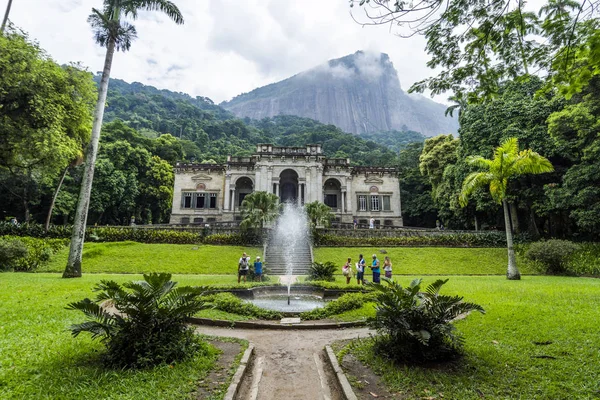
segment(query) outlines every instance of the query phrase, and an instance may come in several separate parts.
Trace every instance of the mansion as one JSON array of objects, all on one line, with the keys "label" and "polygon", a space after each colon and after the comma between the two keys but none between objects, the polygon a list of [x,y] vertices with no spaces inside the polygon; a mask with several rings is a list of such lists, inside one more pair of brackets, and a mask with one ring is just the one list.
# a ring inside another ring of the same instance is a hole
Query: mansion
[{"label": "mansion", "polygon": [[251,157],[228,157],[227,162],[222,164],[177,163],[175,169],[174,194],[170,224],[202,224],[207,223],[241,221],[240,207],[245,196],[255,191],[266,191],[276,194],[282,202],[294,202],[299,205],[320,200],[331,208],[337,222],[352,224],[355,217],[362,226],[374,217],[376,226],[402,226],[400,190],[398,172],[395,168],[351,166],[350,159],[328,158],[323,155],[321,145],[317,144],[303,147],[277,147],[270,144],[259,144]]}]

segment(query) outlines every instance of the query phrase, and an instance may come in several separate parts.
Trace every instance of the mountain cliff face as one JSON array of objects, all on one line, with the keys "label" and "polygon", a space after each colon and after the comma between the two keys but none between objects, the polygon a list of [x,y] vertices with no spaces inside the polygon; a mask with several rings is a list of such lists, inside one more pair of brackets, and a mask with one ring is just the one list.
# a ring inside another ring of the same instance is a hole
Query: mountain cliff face
[{"label": "mountain cliff face", "polygon": [[457,119],[443,116],[446,106],[432,101],[422,96],[409,95],[402,90],[397,73],[387,54],[375,54],[359,51],[353,54],[329,62],[279,82],[262,87],[240,95],[228,102],[224,102],[220,105],[237,116],[258,119],[280,115],[294,115],[311,118],[324,123],[334,124],[345,131],[359,134],[363,133],[396,130],[413,130],[428,136],[432,136],[444,133],[456,133],[458,128]]}]

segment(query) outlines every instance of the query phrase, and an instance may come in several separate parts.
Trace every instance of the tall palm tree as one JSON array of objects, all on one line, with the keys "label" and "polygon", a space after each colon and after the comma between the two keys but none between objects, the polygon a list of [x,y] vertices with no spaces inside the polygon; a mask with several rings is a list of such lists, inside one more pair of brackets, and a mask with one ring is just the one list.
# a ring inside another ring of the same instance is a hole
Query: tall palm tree
[{"label": "tall palm tree", "polygon": [[121,20],[121,17],[130,17],[136,20],[139,10],[156,11],[162,11],[177,24],[183,24],[183,17],[177,6],[169,0],[104,0],[104,7],[102,11],[93,8],[88,20],[93,28],[96,42],[107,49],[102,76],[99,87],[98,100],[96,106],[91,138],[86,155],[86,162],[75,217],[68,261],[63,277],[80,277],[83,247],[95,162],[97,154],[112,62],[115,50],[125,51],[129,50],[131,43],[136,37],[135,27],[127,22]]},{"label": "tall palm tree", "polygon": [[7,8],[6,9],[1,26],[0,27],[0,34],[3,34],[4,31],[7,23],[11,8],[12,4],[12,0],[8,0]]},{"label": "tall palm tree", "polygon": [[279,198],[274,194],[263,191],[256,191],[246,196],[242,203],[242,215],[243,219],[241,225],[244,228],[263,228],[265,224],[273,220],[277,217],[279,210]]},{"label": "tall palm tree", "polygon": [[479,156],[473,156],[467,157],[466,162],[485,171],[479,172],[474,172],[467,176],[463,182],[459,201],[462,206],[466,206],[470,194],[477,188],[488,186],[493,199],[503,205],[508,253],[508,261],[507,278],[513,280],[520,280],[520,273],[516,264],[508,203],[506,199],[508,180],[513,177],[517,177],[526,174],[539,174],[553,171],[553,167],[549,160],[530,149],[519,151],[518,138],[510,138],[505,141],[495,150],[493,159],[489,159]]},{"label": "tall palm tree", "polygon": [[329,226],[332,218],[334,217],[330,207],[325,204],[318,201],[314,201],[305,205],[305,209],[310,222],[312,228],[316,228],[318,226]]}]

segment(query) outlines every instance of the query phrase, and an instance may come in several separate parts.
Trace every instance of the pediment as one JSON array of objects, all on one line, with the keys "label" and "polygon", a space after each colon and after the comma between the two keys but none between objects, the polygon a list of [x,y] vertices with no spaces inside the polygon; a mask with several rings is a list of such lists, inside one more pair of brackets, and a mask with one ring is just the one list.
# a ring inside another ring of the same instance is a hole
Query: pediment
[{"label": "pediment", "polygon": [[383,184],[385,180],[371,176],[365,179],[364,182],[368,184]]},{"label": "pediment", "polygon": [[191,177],[192,181],[208,181],[213,179],[214,178],[209,175],[205,174],[198,174]]}]

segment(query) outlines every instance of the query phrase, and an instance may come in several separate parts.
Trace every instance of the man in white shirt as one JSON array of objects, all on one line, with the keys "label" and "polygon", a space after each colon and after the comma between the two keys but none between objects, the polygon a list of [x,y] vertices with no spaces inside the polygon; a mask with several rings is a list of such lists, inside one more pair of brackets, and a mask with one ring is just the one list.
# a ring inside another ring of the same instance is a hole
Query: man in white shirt
[{"label": "man in white shirt", "polygon": [[238,283],[240,283],[240,279],[243,277],[244,284],[246,281],[246,277],[248,273],[249,269],[249,264],[250,256],[249,258],[245,252],[244,252],[238,263]]},{"label": "man in white shirt", "polygon": [[369,229],[374,229],[375,225],[375,219],[373,218],[371,218],[369,222]]}]

